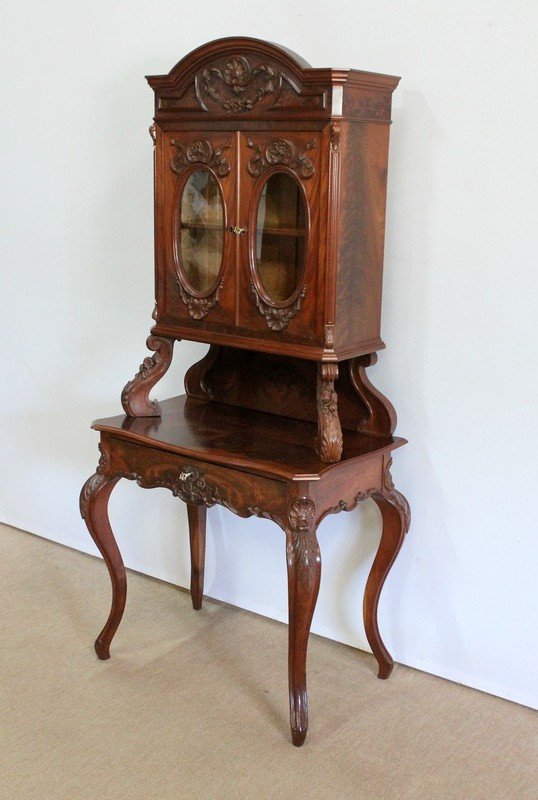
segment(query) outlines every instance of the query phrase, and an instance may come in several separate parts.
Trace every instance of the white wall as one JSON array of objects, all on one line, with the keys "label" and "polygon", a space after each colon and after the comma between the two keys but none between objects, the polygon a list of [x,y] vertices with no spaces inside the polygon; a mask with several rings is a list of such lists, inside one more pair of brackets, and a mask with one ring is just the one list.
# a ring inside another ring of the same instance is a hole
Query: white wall
[{"label": "white wall", "polygon": [[[97,435],[88,429],[92,418],[120,412],[119,391],[141,362],[153,304],[151,143],[146,130],[152,117],[152,95],[143,75],[167,71],[188,50],[214,37],[238,34],[258,36],[289,46],[316,66],[349,66],[404,76],[395,96],[389,178],[383,333],[388,345],[371,377],[399,409],[398,432],[411,442],[395,456],[394,478],[414,509],[411,533],[386,585],[380,609],[382,629],[396,660],[529,705],[538,705],[537,667],[536,510],[537,379],[536,170],[536,2],[486,0],[439,2],[360,2],[260,3],[170,2],[39,2],[4,0],[2,47],[2,320],[4,346],[0,520],[82,550],[95,553],[77,509],[79,488],[97,462]],[[267,521],[237,519],[218,507],[209,513],[206,593],[278,619],[286,617],[285,563],[282,533]],[[380,534],[377,510],[370,501],[359,510],[327,519],[319,530],[325,569],[313,630],[365,649],[360,613],[363,585]],[[128,566],[182,585],[188,585],[186,513],[165,489],[145,492],[123,481],[111,501],[111,516]],[[161,398],[179,392],[185,369],[205,351],[199,344],[179,343],[173,368],[155,394]]]}]

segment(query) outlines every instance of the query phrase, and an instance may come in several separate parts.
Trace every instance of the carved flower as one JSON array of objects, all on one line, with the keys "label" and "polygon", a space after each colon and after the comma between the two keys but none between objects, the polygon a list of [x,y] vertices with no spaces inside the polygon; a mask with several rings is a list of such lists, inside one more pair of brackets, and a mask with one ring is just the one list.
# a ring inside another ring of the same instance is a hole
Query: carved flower
[{"label": "carved flower", "polygon": [[225,82],[229,85],[235,88],[244,86],[249,83],[251,72],[250,65],[246,59],[241,57],[234,57],[227,62],[223,72]]},{"label": "carved flower", "polygon": [[195,140],[190,142],[187,148],[187,160],[192,163],[195,162],[208,163],[211,159],[213,153],[210,143],[206,140]]},{"label": "carved flower", "polygon": [[147,356],[143,361],[139,369],[139,373],[142,377],[146,377],[153,369],[155,366],[155,362],[154,357]]},{"label": "carved flower", "polygon": [[295,149],[293,143],[287,140],[281,139],[276,139],[266,148],[266,159],[269,164],[278,164],[289,165],[293,160],[295,156]]}]

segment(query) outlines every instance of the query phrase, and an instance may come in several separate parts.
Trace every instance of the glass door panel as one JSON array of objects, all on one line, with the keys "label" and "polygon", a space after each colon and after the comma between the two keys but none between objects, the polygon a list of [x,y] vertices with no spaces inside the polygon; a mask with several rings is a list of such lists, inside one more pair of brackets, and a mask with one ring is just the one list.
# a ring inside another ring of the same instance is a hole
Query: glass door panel
[{"label": "glass door panel", "polygon": [[272,174],[264,184],[258,201],[255,256],[258,274],[263,288],[269,299],[277,303],[284,302],[296,292],[302,275],[306,249],[306,234],[307,214],[302,190],[297,180],[288,173],[277,172]]},{"label": "glass door panel", "polygon": [[177,222],[178,240],[177,245],[178,265],[188,286],[201,295],[213,292],[218,283],[222,261],[224,234],[224,221],[223,202],[219,186],[212,173],[205,169],[201,168],[192,172],[188,177],[180,197],[177,211],[178,217]]}]

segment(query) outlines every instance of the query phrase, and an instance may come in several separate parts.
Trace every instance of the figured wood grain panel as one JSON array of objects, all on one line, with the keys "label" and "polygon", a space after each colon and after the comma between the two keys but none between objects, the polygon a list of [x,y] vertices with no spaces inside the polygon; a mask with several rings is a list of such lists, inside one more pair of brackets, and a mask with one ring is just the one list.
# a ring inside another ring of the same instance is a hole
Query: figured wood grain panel
[{"label": "figured wood grain panel", "polygon": [[340,147],[343,166],[340,177],[338,243],[336,295],[335,348],[350,346],[358,348],[365,342],[380,341],[381,295],[382,290],[389,127],[372,123],[342,122]]}]

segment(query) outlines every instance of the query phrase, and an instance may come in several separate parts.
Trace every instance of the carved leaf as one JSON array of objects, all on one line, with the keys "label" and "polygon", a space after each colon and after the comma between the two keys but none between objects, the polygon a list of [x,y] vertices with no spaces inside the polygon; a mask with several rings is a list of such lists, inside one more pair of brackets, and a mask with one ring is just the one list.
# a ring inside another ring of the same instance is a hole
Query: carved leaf
[{"label": "carved leaf", "polygon": [[288,559],[294,559],[298,579],[304,588],[310,589],[313,584],[319,558],[319,548],[315,535],[315,504],[310,498],[302,497],[294,501],[290,508],[288,515],[292,530],[289,535],[287,545],[287,553]]},{"label": "carved leaf", "polygon": [[85,521],[88,514],[89,505],[91,498],[109,479],[99,472],[96,472],[86,481],[81,491],[79,501],[79,505],[81,516]]},{"label": "carved leaf", "polygon": [[309,530],[313,525],[315,517],[315,504],[310,498],[302,497],[293,502],[288,515],[290,523],[293,529],[300,531]]},{"label": "carved leaf", "polygon": [[338,364],[328,363],[319,365],[317,389],[318,427],[318,441],[317,446],[320,459],[326,463],[332,463],[340,460],[343,447],[342,430],[338,414],[337,399],[337,394],[334,388],[334,382],[338,376]]}]

